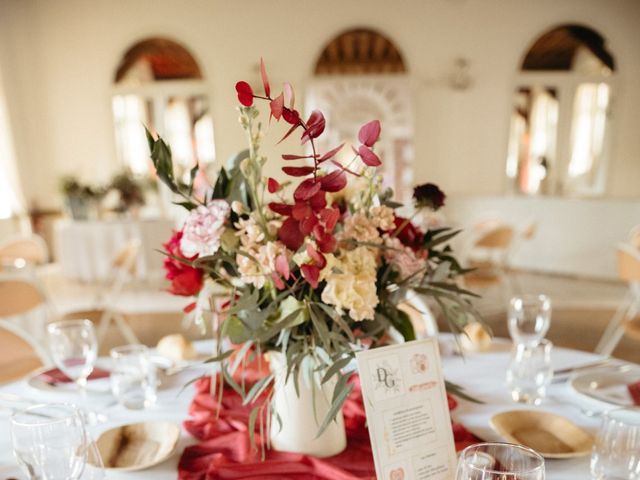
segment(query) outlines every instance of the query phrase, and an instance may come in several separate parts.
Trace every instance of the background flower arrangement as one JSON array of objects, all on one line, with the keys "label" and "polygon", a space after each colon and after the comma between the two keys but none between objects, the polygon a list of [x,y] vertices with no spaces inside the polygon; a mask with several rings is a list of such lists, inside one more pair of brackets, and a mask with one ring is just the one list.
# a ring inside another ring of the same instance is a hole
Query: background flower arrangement
[{"label": "background flower arrangement", "polygon": [[[355,350],[390,342],[390,332],[397,331],[406,341],[416,338],[409,316],[398,308],[408,289],[433,298],[440,305],[454,332],[459,332],[475,312],[468,298],[474,294],[457,287],[456,277],[464,273],[447,242],[459,232],[445,228],[423,232],[408,218],[400,217],[390,189],[384,189],[375,168],[382,164],[374,149],[381,132],[381,124],[375,119],[361,127],[351,161],[345,164],[336,159],[344,144],[325,152],[317,152],[314,140],[324,132],[325,116],[316,109],[305,122],[295,108],[294,88],[285,83],[281,94],[273,97],[263,62],[260,66],[265,94],[258,96],[247,82],[237,82],[236,89],[239,101],[240,123],[246,134],[250,148],[238,156],[231,169],[222,168],[213,189],[203,198],[195,198],[192,185],[198,169],[192,169],[190,186],[176,181],[169,146],[160,138],[147,133],[151,154],[159,178],[181,199],[178,203],[190,211],[183,228],[165,244],[167,276],[174,294],[198,297],[186,310],[209,309],[219,314],[215,325],[218,353],[211,361],[221,362],[221,379],[243,395],[246,403],[271,397],[274,377],[269,373],[248,389],[234,378],[233,373],[242,363],[261,359],[262,353],[275,350],[284,356],[288,377],[297,385],[299,373],[323,383],[337,379],[331,409],[320,425],[321,432],[335,416],[353,387],[343,369],[353,359]],[[261,127],[256,99],[269,105],[269,121],[283,121],[291,126],[280,142],[297,133],[308,154],[282,154],[283,172],[292,180],[282,183],[261,173],[267,159],[260,153]],[[414,210],[441,208],[446,197],[433,183],[414,188]],[[253,421],[267,404],[260,401],[252,413]],[[228,338],[235,347],[224,349],[224,338]]]}]

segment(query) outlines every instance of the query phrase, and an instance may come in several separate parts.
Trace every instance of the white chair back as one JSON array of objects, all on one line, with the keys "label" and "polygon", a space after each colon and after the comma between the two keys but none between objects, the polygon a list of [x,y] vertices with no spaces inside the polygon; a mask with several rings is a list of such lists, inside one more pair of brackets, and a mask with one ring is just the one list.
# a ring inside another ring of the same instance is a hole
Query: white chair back
[{"label": "white chair back", "polygon": [[35,266],[47,263],[49,259],[49,252],[45,241],[39,235],[32,235],[28,236],[20,236],[11,238],[0,244],[0,265],[18,268],[22,268],[26,266]]}]

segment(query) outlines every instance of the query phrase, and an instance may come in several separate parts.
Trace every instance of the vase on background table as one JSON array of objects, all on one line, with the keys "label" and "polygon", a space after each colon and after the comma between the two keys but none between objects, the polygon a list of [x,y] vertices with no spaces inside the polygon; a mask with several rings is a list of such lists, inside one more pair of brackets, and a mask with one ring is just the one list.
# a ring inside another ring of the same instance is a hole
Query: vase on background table
[{"label": "vase on background table", "polygon": [[274,393],[272,399],[272,418],[270,424],[270,439],[272,448],[276,450],[310,455],[321,458],[337,455],[346,448],[346,435],[343,415],[340,410],[335,419],[328,425],[321,435],[316,435],[331,406],[331,401],[336,383],[335,377],[322,384],[320,375],[312,375],[309,379],[299,374],[297,392],[292,376],[286,379],[287,366],[282,355],[278,352],[269,352],[270,367],[274,377]]}]

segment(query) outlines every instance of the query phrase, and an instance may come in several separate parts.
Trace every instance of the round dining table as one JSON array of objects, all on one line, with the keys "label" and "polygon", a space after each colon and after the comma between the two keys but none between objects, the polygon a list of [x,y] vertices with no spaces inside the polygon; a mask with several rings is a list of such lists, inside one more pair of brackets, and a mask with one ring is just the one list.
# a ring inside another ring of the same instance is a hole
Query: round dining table
[{"label": "round dining table", "polygon": [[[551,384],[542,405],[535,407],[513,403],[505,383],[505,374],[510,358],[510,343],[496,339],[491,350],[484,353],[466,353],[463,357],[453,353],[451,336],[443,335],[440,339],[444,374],[447,379],[464,387],[465,392],[483,402],[479,404],[461,400],[453,413],[455,421],[462,423],[466,428],[480,438],[487,441],[500,441],[501,437],[490,426],[490,418],[497,413],[515,409],[536,409],[562,415],[589,432],[596,433],[600,422],[598,415],[592,412],[602,411],[603,405],[577,394],[566,381]],[[204,373],[203,368],[214,368],[201,365],[167,377],[159,389],[156,405],[144,410],[127,410],[116,403],[110,394],[96,394],[89,398],[90,408],[105,414],[108,420],[90,428],[94,438],[102,432],[115,426],[144,421],[158,420],[173,421],[180,424],[188,418],[188,408],[194,394],[193,387],[182,388],[188,381]],[[26,402],[74,402],[74,397],[69,393],[45,392],[29,386],[26,380],[0,385],[0,480],[11,478],[22,480],[28,478],[18,467],[12,453],[9,432],[9,418],[11,409],[19,408],[14,402],[17,397]],[[177,478],[177,466],[182,450],[187,446],[197,442],[183,430],[175,451],[167,460],[147,470],[132,472],[122,472],[106,469],[106,478],[123,480],[146,479],[160,480]],[[546,479],[551,480],[584,480],[590,478],[589,468],[590,456],[559,460],[546,459]],[[572,350],[555,348],[552,355],[553,369],[561,369],[587,364],[602,358],[594,354]],[[196,349],[204,353],[212,350],[212,343],[207,341],[196,342]]]}]

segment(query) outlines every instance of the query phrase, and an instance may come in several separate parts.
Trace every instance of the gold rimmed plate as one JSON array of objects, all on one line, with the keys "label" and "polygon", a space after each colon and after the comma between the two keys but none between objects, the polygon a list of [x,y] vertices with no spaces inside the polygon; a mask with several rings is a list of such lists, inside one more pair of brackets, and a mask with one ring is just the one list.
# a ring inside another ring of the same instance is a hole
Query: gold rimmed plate
[{"label": "gold rimmed plate", "polygon": [[546,458],[559,459],[582,457],[590,454],[594,439],[592,435],[562,416],[542,411],[526,410],[513,410],[494,415],[490,421],[491,427],[506,440],[510,442],[524,445],[533,449]]},{"label": "gold rimmed plate", "polygon": [[119,426],[103,432],[96,441],[105,468],[120,471],[134,471],[146,469],[154,466],[169,458],[173,453],[180,436],[180,426],[176,423],[161,421],[144,422]]}]

